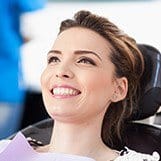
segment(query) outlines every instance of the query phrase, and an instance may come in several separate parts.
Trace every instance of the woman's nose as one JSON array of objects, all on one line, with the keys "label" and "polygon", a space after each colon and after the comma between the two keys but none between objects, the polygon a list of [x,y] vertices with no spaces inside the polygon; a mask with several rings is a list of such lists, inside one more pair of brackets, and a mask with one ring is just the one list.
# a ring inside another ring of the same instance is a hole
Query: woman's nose
[{"label": "woman's nose", "polygon": [[74,74],[71,69],[68,68],[70,67],[60,67],[58,70],[57,68],[56,75],[57,78],[65,79],[69,79],[70,77],[70,79],[74,77]]}]

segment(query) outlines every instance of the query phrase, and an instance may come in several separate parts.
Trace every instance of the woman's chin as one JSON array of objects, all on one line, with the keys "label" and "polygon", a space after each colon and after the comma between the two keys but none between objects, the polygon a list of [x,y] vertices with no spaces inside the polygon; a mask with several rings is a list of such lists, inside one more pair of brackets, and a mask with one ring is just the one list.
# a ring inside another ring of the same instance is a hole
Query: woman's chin
[{"label": "woman's chin", "polygon": [[65,122],[63,121],[67,122],[71,122],[73,120],[74,114],[73,115],[70,111],[70,113],[68,112],[62,111],[64,112],[60,111],[51,111],[53,112],[49,112],[50,117],[56,121],[61,121]]}]

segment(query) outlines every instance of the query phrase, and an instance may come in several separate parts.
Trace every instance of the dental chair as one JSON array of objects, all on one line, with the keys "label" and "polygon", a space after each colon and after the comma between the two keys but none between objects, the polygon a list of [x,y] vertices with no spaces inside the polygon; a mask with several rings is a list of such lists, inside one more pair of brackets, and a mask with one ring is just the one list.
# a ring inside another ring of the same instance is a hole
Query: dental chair
[{"label": "dental chair", "polygon": [[[161,126],[153,124],[153,125],[137,122],[136,121],[144,119],[149,117],[155,115],[158,109],[161,105],[161,56],[158,50],[151,46],[143,44],[138,44],[138,46],[143,55],[145,62],[145,69],[142,77],[140,82],[141,92],[141,98],[139,102],[137,110],[133,113],[129,120],[127,120],[125,131],[123,134],[123,141],[121,142],[117,140],[113,147],[112,145],[111,147],[120,150],[125,146],[129,148],[137,151],[140,152],[152,154],[153,151],[157,151],[161,156]],[[30,137],[36,140],[40,141],[45,145],[49,143],[52,131],[52,127],[54,123],[54,121],[49,118],[29,126],[21,131],[26,137]],[[13,135],[12,137],[9,138],[13,138]]]}]

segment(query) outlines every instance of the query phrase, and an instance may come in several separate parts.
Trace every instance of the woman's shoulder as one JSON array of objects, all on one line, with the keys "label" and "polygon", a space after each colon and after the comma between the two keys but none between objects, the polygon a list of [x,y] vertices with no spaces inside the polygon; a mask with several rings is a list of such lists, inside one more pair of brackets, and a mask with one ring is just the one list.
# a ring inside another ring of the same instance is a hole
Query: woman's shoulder
[{"label": "woman's shoulder", "polygon": [[114,160],[115,161],[159,161],[160,159],[160,157],[158,153],[157,152],[153,152],[150,156],[150,154],[146,154],[138,152],[137,152],[126,147],[125,146],[124,150],[120,151],[119,153],[120,153],[119,157]]}]

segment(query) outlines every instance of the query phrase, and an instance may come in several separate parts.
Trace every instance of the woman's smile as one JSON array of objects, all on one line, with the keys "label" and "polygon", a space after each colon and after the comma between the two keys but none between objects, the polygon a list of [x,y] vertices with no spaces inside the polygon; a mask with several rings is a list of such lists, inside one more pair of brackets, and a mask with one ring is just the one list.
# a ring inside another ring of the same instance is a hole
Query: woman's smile
[{"label": "woman's smile", "polygon": [[51,92],[53,97],[57,99],[62,99],[74,97],[82,93],[81,92],[81,91],[75,88],[68,85],[56,85],[52,88]]}]

